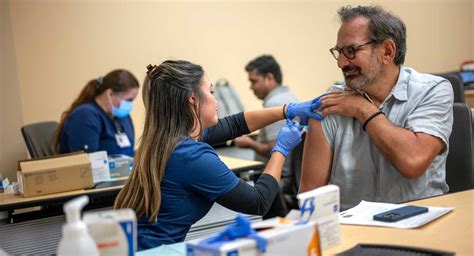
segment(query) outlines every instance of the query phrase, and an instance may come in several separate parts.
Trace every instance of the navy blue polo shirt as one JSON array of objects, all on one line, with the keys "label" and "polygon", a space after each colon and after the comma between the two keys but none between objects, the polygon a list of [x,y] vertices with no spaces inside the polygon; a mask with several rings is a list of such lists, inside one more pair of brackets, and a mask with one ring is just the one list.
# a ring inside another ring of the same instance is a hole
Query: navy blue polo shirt
[{"label": "navy blue polo shirt", "polygon": [[213,148],[206,143],[197,141],[187,138],[180,142],[171,155],[166,167],[164,176],[161,185],[161,204],[157,220],[157,222],[148,222],[146,215],[141,216],[138,221],[138,249],[141,250],[152,248],[164,244],[169,244],[183,241],[191,226],[206,215],[217,198],[225,194],[238,185],[239,180],[235,174],[221,161]]},{"label": "navy blue polo shirt", "polygon": [[[65,122],[63,130],[60,137],[60,153],[67,153],[82,150],[89,152],[101,151],[105,150],[109,155],[114,154],[122,154],[134,157],[134,128],[130,116],[112,119],[94,100],[80,105],[70,113]],[[131,146],[122,148],[118,146],[115,135],[119,132],[125,133],[130,141]]]}]

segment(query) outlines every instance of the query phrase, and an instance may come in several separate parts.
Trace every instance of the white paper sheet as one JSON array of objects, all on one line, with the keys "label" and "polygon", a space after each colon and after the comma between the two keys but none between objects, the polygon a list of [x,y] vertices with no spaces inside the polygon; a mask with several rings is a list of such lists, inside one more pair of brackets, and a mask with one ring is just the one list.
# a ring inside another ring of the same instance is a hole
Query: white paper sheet
[{"label": "white paper sheet", "polygon": [[429,209],[427,213],[420,214],[406,219],[391,223],[373,220],[373,215],[397,208],[407,205],[408,204],[399,204],[379,203],[362,201],[356,206],[340,213],[339,220],[341,224],[361,225],[379,226],[397,228],[415,228],[420,227],[445,214],[454,209],[454,208],[433,207],[425,206]]}]

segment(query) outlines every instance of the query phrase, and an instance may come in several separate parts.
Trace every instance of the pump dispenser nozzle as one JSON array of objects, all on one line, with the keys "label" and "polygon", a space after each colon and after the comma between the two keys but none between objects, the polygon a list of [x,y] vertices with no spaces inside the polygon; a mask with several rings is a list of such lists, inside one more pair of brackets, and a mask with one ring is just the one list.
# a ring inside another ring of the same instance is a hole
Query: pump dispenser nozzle
[{"label": "pump dispenser nozzle", "polygon": [[64,204],[63,209],[63,210],[66,215],[67,223],[72,224],[72,223],[76,223],[81,221],[80,216],[81,216],[81,212],[84,207],[84,206],[88,204],[89,200],[88,196],[81,196]]},{"label": "pump dispenser nozzle", "polygon": [[99,255],[97,247],[94,241],[88,233],[86,224],[81,220],[81,212],[83,208],[89,201],[88,196],[82,196],[72,200],[68,202],[64,205],[63,209],[66,215],[66,224],[63,225],[63,236],[60,242],[58,249],[58,255],[74,255],[78,256],[83,255]]}]

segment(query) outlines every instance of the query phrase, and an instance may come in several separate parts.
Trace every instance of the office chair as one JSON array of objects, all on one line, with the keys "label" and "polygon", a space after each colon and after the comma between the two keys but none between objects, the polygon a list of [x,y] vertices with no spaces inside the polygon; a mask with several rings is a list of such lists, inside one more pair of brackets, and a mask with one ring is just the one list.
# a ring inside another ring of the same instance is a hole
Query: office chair
[{"label": "office chair", "polygon": [[453,88],[454,98],[454,102],[464,103],[465,102],[464,91],[464,86],[463,81],[459,73],[460,72],[449,72],[451,73],[446,73],[436,74],[448,80],[451,84]]},{"label": "office chair", "polygon": [[36,158],[40,157],[51,156],[55,154],[53,146],[53,139],[54,133],[57,127],[58,127],[58,123],[54,121],[48,122],[42,122],[26,125],[21,128],[21,131],[31,158]]},{"label": "office chair", "polygon": [[454,119],[452,132],[449,141],[449,151],[446,166],[446,180],[449,187],[449,193],[471,189],[474,188],[473,152],[472,115],[470,108],[464,103],[454,103],[453,108],[453,115]]},{"label": "office chair", "polygon": [[218,117],[221,118],[234,114],[244,111],[244,107],[241,102],[240,97],[233,87],[228,81],[224,79],[220,79],[215,83],[214,88],[214,95],[217,101],[218,109]]}]

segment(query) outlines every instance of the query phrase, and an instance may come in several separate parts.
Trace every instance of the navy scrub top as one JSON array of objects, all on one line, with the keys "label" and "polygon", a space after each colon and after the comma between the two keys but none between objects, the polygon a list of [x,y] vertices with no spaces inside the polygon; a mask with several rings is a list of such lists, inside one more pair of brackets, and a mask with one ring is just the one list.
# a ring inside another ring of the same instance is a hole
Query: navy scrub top
[{"label": "navy scrub top", "polygon": [[161,185],[161,204],[157,220],[157,222],[149,222],[146,215],[141,216],[138,220],[138,251],[148,249],[162,245],[180,242],[184,241],[186,235],[192,225],[205,216],[216,200],[218,198],[231,190],[239,184],[239,178],[221,161],[213,148],[207,143],[194,141],[193,139],[187,138],[180,142],[171,155],[166,167],[165,173]]},{"label": "navy scrub top", "polygon": [[[117,154],[123,154],[133,157],[134,151],[134,128],[130,116],[112,119],[94,100],[80,105],[70,113],[65,122],[63,130],[60,137],[60,153],[66,153],[83,150],[89,153],[103,150],[107,151],[108,155]],[[130,146],[121,148],[117,143],[116,135],[119,132],[125,133],[130,141]]]}]

